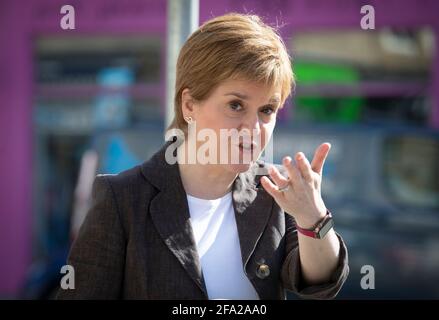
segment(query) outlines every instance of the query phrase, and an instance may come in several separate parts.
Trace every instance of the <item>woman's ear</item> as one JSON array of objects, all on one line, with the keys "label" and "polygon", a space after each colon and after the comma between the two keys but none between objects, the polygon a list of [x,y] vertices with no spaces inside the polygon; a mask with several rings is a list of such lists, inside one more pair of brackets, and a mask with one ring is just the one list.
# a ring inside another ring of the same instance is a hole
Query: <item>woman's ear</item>
[{"label": "woman's ear", "polygon": [[182,113],[184,117],[193,116],[194,106],[194,100],[191,95],[190,92],[189,88],[185,88],[182,92],[181,97],[181,103]]}]

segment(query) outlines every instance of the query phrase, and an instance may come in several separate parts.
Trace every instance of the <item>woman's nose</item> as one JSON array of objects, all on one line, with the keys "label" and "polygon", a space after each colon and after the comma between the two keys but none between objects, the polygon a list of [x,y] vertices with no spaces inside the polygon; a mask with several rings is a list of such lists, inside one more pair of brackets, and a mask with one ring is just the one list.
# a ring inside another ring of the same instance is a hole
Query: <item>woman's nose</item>
[{"label": "woman's nose", "polygon": [[260,120],[258,116],[257,115],[255,116],[249,116],[245,118],[242,124],[241,129],[248,129],[253,135],[257,134],[256,135],[260,134],[261,129],[260,124]]}]

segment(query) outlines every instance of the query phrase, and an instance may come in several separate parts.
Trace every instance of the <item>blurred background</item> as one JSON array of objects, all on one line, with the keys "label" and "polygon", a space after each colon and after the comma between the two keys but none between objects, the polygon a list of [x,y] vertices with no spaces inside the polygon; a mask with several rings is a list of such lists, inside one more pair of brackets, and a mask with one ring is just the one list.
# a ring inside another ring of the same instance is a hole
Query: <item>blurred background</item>
[{"label": "blurred background", "polygon": [[[291,54],[298,87],[279,117],[273,141],[276,163],[285,155],[302,150],[310,158],[319,142],[330,141],[333,147],[324,167],[323,198],[335,217],[337,231],[342,234],[349,248],[351,273],[338,298],[359,299],[439,299],[439,57],[437,49],[439,26],[439,2],[431,0],[380,1],[346,0],[200,0],[195,21],[202,22],[230,11],[259,14],[268,24],[281,26],[280,32]],[[59,283],[61,267],[65,262],[69,247],[88,209],[92,182],[96,173],[116,173],[147,160],[162,144],[167,115],[166,104],[167,81],[172,83],[172,71],[169,67],[172,32],[181,33],[179,28],[170,29],[170,8],[167,0],[73,0],[68,2],[55,0],[0,0],[0,298],[46,299],[52,296]],[[60,8],[67,3],[75,8],[75,30],[62,30]],[[375,8],[375,30],[361,30],[361,7],[367,4]],[[363,290],[360,284],[364,264],[375,268],[375,290]],[[186,9],[177,6],[172,14],[183,17],[184,27]]]}]

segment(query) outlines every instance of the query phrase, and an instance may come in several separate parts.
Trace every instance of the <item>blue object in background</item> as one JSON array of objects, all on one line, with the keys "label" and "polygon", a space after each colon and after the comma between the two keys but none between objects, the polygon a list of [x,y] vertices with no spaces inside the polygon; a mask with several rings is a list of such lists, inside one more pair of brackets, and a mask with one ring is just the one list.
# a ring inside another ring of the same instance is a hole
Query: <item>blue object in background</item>
[{"label": "blue object in background", "polygon": [[97,82],[100,86],[107,87],[126,87],[134,83],[135,79],[134,73],[132,69],[127,67],[110,67],[104,69],[100,71],[97,77]]},{"label": "blue object in background", "polygon": [[95,123],[97,128],[109,128],[113,129],[118,128],[122,128],[128,125],[130,112],[131,99],[129,93],[126,91],[120,90],[126,88],[135,82],[134,72],[129,68],[121,67],[104,68],[98,75],[97,80],[98,84],[103,87],[103,92],[96,97],[95,114]]},{"label": "blue object in background", "polygon": [[141,161],[129,147],[128,145],[121,136],[117,134],[113,134],[113,135],[109,137],[109,141],[107,149],[104,155],[102,166],[105,173],[115,174],[134,166],[140,163]]}]

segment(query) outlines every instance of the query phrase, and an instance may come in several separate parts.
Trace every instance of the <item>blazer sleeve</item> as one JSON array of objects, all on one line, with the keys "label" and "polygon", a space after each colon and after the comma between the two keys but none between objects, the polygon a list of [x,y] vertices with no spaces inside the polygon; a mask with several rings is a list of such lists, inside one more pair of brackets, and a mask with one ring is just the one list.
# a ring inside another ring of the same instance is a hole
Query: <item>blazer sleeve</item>
[{"label": "blazer sleeve", "polygon": [[333,299],[339,292],[349,273],[348,258],[347,248],[341,236],[337,233],[336,234],[340,242],[339,263],[329,282],[324,284],[308,286],[303,286],[301,282],[301,274],[299,250],[297,230],[296,231],[294,218],[285,213],[286,231],[286,257],[281,269],[281,278],[284,288],[293,292],[301,298],[310,299]]},{"label": "blazer sleeve", "polygon": [[79,231],[78,235],[71,248],[67,263],[74,268],[74,289],[59,289],[56,299],[116,299],[120,297],[123,283],[126,243],[114,193],[106,175],[98,175],[95,179],[92,190],[92,205]]}]

